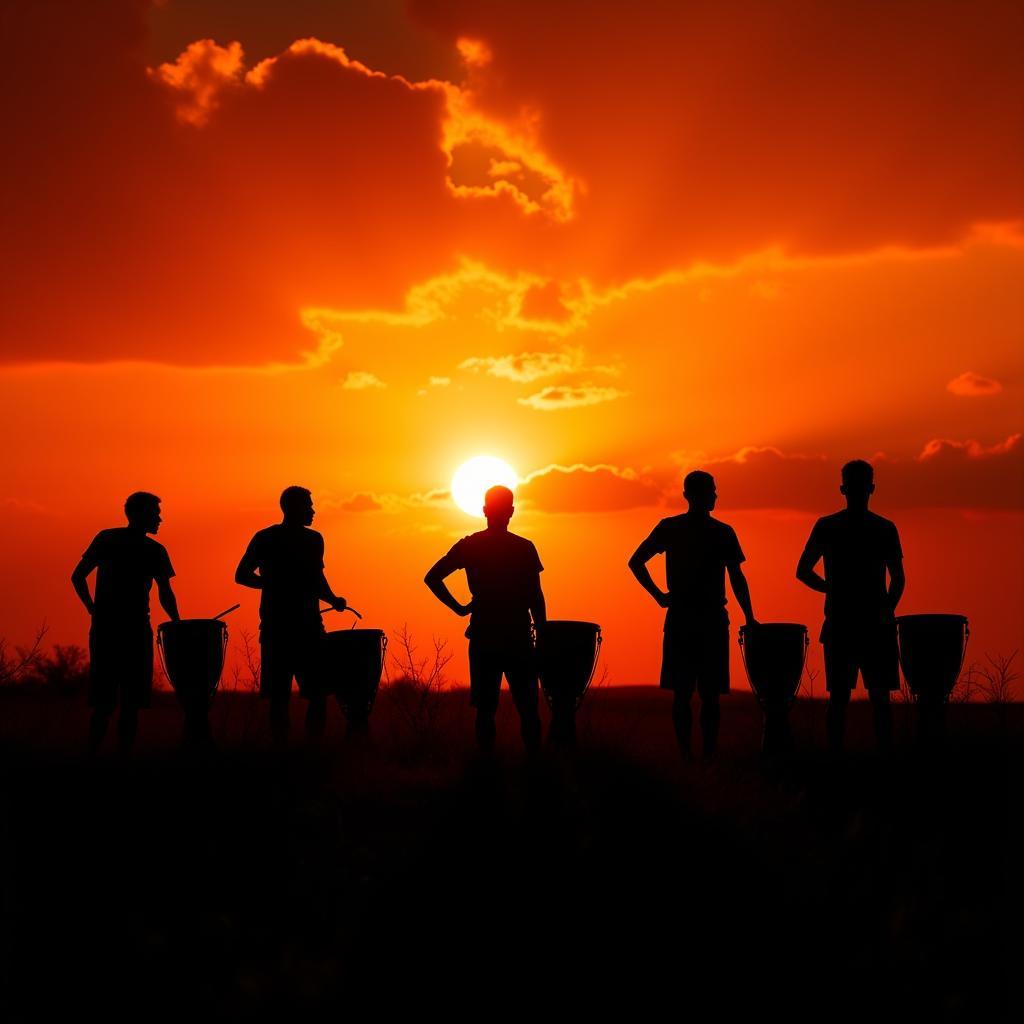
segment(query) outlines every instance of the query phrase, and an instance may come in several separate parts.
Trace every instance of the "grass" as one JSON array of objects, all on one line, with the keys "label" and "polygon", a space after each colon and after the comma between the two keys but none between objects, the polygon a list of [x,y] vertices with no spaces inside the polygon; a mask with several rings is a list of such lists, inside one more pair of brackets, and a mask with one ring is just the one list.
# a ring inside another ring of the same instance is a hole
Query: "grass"
[{"label": "grass", "polygon": [[461,1014],[561,1013],[702,1014],[729,1021],[750,1008],[795,1019],[1003,1019],[1008,1016],[1018,928],[1012,905],[1020,891],[1022,707],[951,706],[950,745],[943,756],[923,756],[909,742],[911,708],[896,708],[899,747],[884,761],[871,753],[870,708],[851,708],[849,756],[830,761],[820,749],[821,702],[801,702],[793,711],[799,751],[783,764],[765,765],[756,754],[760,712],[747,694],[725,700],[721,755],[713,769],[682,765],[675,753],[666,695],[650,689],[603,687],[588,695],[578,752],[527,761],[519,752],[515,715],[503,696],[497,762],[480,763],[472,750],[472,720],[463,690],[438,694],[424,742],[407,714],[409,694],[381,692],[370,742],[346,742],[341,717],[333,713],[322,750],[269,751],[264,707],[245,691],[218,696],[214,717],[218,755],[196,759],[176,751],[180,720],[172,697],[161,694],[143,719],[138,757],[83,759],[86,710],[79,701],[24,688],[0,691],[0,897],[5,985],[14,1019],[52,1019],[63,1004],[116,1016],[314,1017],[369,1006],[376,1017],[399,1012]]}]

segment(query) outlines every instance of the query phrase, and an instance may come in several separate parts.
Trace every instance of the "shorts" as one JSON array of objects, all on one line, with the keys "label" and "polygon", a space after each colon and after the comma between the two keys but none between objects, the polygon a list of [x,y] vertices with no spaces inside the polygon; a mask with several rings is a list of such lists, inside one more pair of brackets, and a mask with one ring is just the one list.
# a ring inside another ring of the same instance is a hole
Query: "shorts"
[{"label": "shorts", "polygon": [[536,703],[538,691],[538,674],[535,652],[531,639],[527,639],[499,646],[486,644],[471,640],[469,645],[470,697],[472,706],[479,710],[492,711],[497,709],[502,678],[504,674],[517,709],[531,702]]},{"label": "shorts", "polygon": [[660,687],[688,697],[697,689],[703,699],[727,693],[730,689],[729,652],[729,629],[726,621],[709,623],[689,623],[682,627],[673,627],[664,631]]},{"label": "shorts", "polygon": [[321,634],[313,633],[301,638],[285,638],[261,636],[260,697],[273,700],[288,700],[291,693],[293,677],[297,683],[300,696],[306,699],[323,695],[321,663]]},{"label": "shorts", "polygon": [[148,623],[144,626],[122,626],[114,624],[98,624],[94,622],[89,634],[89,651],[90,657],[88,695],[88,706],[110,713],[119,703],[124,708],[148,708],[151,703],[154,665],[153,632]]},{"label": "shorts", "polygon": [[859,672],[866,689],[899,690],[899,655],[895,623],[862,627],[837,627],[826,621],[819,636],[823,645],[827,692],[855,689]]}]

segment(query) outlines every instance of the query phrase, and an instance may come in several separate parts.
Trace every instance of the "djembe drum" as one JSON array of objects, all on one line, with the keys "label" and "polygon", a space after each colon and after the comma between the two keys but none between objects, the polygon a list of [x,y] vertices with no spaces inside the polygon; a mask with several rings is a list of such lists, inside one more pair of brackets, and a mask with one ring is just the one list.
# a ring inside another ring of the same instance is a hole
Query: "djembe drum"
[{"label": "djembe drum", "polygon": [[227,625],[218,618],[210,619],[186,619],[161,623],[157,632],[157,645],[164,671],[185,713],[185,742],[190,743],[205,741],[209,736],[208,713],[210,703],[218,687],[224,666],[228,637]]},{"label": "djembe drum", "polygon": [[596,623],[568,620],[548,620],[536,629],[536,645],[538,672],[542,691],[552,713],[551,736],[557,743],[572,744],[575,740],[575,715],[593,678],[602,645],[601,627]]},{"label": "djembe drum", "polygon": [[898,616],[896,620],[900,662],[904,676],[918,708],[919,735],[926,740],[939,736],[944,731],[945,706],[962,670],[969,633],[967,616],[952,614],[918,614]]},{"label": "djembe drum", "polygon": [[347,629],[325,633],[322,638],[321,676],[325,692],[334,694],[348,721],[350,731],[361,732],[366,730],[378,690],[387,646],[387,637],[381,629]]},{"label": "djembe drum", "polygon": [[739,628],[739,641],[748,681],[763,711],[762,753],[768,754],[775,753],[792,745],[788,717],[789,708],[796,697],[804,668],[809,640],[807,626],[795,623],[769,622]]}]

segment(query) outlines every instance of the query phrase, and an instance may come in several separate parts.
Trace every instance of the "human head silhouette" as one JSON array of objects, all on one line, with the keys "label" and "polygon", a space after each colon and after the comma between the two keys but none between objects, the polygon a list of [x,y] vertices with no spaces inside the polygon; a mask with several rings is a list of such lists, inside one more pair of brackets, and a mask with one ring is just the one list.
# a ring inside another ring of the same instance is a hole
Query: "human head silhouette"
[{"label": "human head silhouette", "polygon": [[514,499],[513,492],[507,487],[500,485],[494,485],[486,491],[483,511],[489,526],[507,526],[514,512]]},{"label": "human head silhouette", "polygon": [[869,463],[863,460],[853,460],[844,465],[841,472],[842,480],[840,491],[846,497],[848,506],[855,508],[866,508],[870,497],[874,491],[873,468]]},{"label": "human head silhouette", "polygon": [[156,533],[162,521],[160,511],[160,498],[148,492],[133,492],[126,500],[124,504],[124,511],[130,526],[146,533]]},{"label": "human head silhouette", "polygon": [[289,524],[307,526],[311,524],[315,514],[311,493],[307,488],[292,485],[286,488],[280,496],[280,506],[284,515],[284,521]]},{"label": "human head silhouette", "polygon": [[691,512],[709,513],[714,509],[717,499],[716,485],[713,476],[705,471],[696,470],[689,473],[684,479],[683,494],[688,503]]}]

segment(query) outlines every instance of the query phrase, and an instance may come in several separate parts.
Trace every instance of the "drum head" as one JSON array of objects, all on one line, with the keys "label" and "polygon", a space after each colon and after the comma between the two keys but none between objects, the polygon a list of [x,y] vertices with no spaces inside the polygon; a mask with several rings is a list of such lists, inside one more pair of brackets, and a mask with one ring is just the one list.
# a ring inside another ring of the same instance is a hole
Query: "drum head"
[{"label": "drum head", "polygon": [[384,632],[377,629],[348,629],[334,631],[324,634],[321,647],[320,681],[326,692],[334,694],[346,715],[351,719],[365,719],[369,714],[375,701],[382,672],[386,640]]},{"label": "drum head", "polygon": [[769,622],[750,627],[744,626],[739,630],[745,668],[751,688],[763,705],[793,702],[798,691],[806,656],[808,630],[805,625],[796,623],[775,623]]},{"label": "drum head", "polygon": [[965,616],[953,614],[921,614],[896,617],[900,663],[909,686],[914,696],[943,701],[952,692],[960,673],[965,653],[968,621]]},{"label": "drum head", "polygon": [[575,620],[549,620],[537,628],[537,646],[538,672],[544,696],[552,708],[574,708],[579,706],[591,681],[597,662],[602,630],[597,623]]},{"label": "drum head", "polygon": [[158,636],[164,668],[171,685],[183,700],[204,696],[212,696],[219,684],[223,668],[227,634],[226,624],[218,619],[184,619],[162,623],[158,628]]}]

